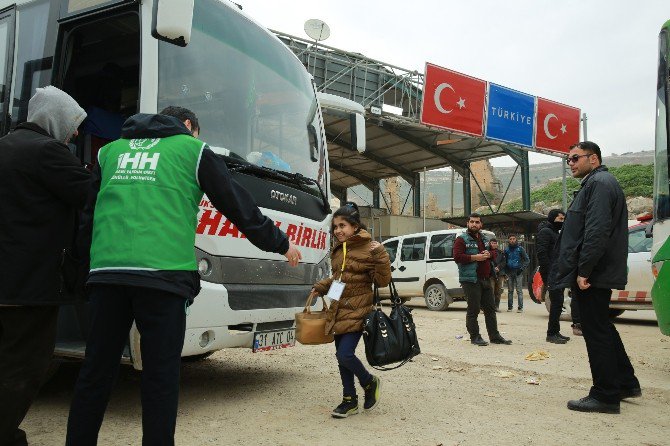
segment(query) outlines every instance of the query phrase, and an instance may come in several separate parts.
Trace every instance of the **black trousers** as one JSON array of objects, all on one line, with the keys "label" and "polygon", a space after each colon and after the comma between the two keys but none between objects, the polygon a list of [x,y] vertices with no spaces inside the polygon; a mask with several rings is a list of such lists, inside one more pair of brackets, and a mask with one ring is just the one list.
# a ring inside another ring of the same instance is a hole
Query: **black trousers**
[{"label": "black trousers", "polygon": [[564,289],[557,289],[553,290],[549,290],[550,306],[549,319],[548,323],[547,336],[558,334],[560,331],[560,325],[559,320],[562,313],[563,306],[564,302]]},{"label": "black trousers", "polygon": [[472,339],[480,334],[477,318],[481,309],[484,312],[485,322],[488,334],[490,338],[499,336],[492,285],[490,279],[478,279],[478,283],[473,283],[465,282],[461,283],[467,299],[466,327]]},{"label": "black trousers", "polygon": [[609,317],[609,304],[612,290],[592,287],[583,291],[575,286],[572,290],[573,299],[576,299],[580,310],[582,330],[587,349],[593,382],[589,395],[599,401],[607,403],[619,403],[620,389],[628,389],[637,388],[641,385],[635,376],[633,367],[628,357],[618,332]]},{"label": "black trousers", "polygon": [[25,434],[19,427],[38,392],[39,388],[52,360],[55,342],[58,311],[59,306],[23,306],[21,307],[0,307],[0,445],[22,446],[27,445]]},{"label": "black trousers", "polygon": [[112,389],[118,374],[121,355],[127,340],[129,331],[134,319],[140,334],[140,343],[143,367],[141,382],[143,445],[173,445],[177,414],[181,356],[185,332],[185,298],[158,290],[131,286],[97,285],[92,288],[90,296],[90,331],[86,348],[86,355],[76,384],[68,421],[66,445],[75,446],[88,446],[95,445]]}]

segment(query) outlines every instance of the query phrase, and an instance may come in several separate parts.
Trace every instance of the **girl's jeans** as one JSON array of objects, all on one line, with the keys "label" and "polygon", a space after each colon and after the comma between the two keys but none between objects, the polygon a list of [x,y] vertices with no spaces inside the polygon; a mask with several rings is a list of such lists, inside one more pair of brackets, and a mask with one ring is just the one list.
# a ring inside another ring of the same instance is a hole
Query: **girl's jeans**
[{"label": "girl's jeans", "polygon": [[365,368],[361,361],[355,355],[355,350],[362,335],[362,332],[348,333],[339,335],[335,335],[336,357],[337,359],[343,387],[343,396],[356,396],[356,392],[354,380],[354,376],[357,377],[361,386],[365,386],[372,380],[372,376]]}]

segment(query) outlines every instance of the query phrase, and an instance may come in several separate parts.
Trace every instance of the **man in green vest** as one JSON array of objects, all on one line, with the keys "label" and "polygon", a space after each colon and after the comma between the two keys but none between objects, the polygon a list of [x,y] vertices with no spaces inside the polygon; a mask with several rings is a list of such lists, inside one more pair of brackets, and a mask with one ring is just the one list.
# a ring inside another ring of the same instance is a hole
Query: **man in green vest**
[{"label": "man in green vest", "polygon": [[482,226],[482,220],[480,214],[473,213],[468,217],[467,230],[458,236],[454,243],[453,252],[454,260],[458,264],[459,274],[459,280],[466,296],[467,302],[466,327],[470,335],[471,343],[478,346],[485,346],[489,344],[480,335],[477,319],[481,308],[484,312],[486,327],[491,343],[510,345],[511,341],[504,339],[498,330],[492,285],[490,279],[492,275],[490,257],[490,253],[486,248],[488,241],[481,232]]},{"label": "man in green vest", "polygon": [[120,139],[105,146],[100,150],[94,171],[91,190],[80,228],[79,255],[85,258],[90,245],[90,272],[87,282],[90,293],[90,326],[85,359],[76,384],[68,421],[66,445],[95,445],[112,387],[118,373],[120,358],[134,319],[140,333],[143,365],[142,380],[143,444],[173,445],[177,411],[181,354],[185,337],[186,307],[200,291],[200,284],[194,251],[195,233],[199,204],[204,192],[219,211],[235,224],[254,245],[263,250],[285,255],[291,266],[296,266],[302,255],[275,223],[261,213],[250,193],[232,179],[224,161],[198,138],[199,124],[194,112],[180,107],[168,107],[159,114],[136,114],[124,122]]}]

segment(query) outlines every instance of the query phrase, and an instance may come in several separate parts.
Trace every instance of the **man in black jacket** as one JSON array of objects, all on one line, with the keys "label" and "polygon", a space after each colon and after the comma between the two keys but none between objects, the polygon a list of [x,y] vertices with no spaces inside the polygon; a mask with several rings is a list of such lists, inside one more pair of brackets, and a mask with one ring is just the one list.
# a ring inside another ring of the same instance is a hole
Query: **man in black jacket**
[{"label": "man in black jacket", "polygon": [[602,164],[601,151],[597,144],[586,141],[572,146],[567,160],[573,176],[582,179],[581,186],[569,208],[559,239],[558,256],[550,281],[552,289],[571,288],[580,310],[582,327],[591,369],[593,384],[587,397],[567,402],[570,410],[591,412],[620,413],[620,399],[642,396],[640,386],[617,330],[610,320],[608,312],[612,288],[624,289],[627,282],[627,258],[628,250],[627,209],[624,194],[615,177]]},{"label": "man in black jacket", "polygon": [[566,215],[560,209],[552,209],[548,214],[547,220],[540,223],[536,240],[537,255],[539,266],[539,271],[545,286],[549,289],[550,307],[549,319],[546,340],[548,342],[559,344],[565,344],[571,338],[561,335],[559,320],[562,312],[564,300],[564,289],[550,289],[549,277],[549,273],[554,262],[554,249]]},{"label": "man in black jacket", "polygon": [[28,110],[28,121],[17,126],[14,131],[0,140],[0,269],[2,276],[0,283],[0,445],[26,445],[25,433],[18,428],[25,416],[51,362],[55,343],[57,319],[59,304],[70,303],[70,298],[64,293],[60,266],[63,262],[64,250],[72,244],[75,228],[75,212],[85,204],[90,174],[72,154],[66,145],[86,116],[84,110],[69,96],[56,87],[39,88],[30,100]]}]

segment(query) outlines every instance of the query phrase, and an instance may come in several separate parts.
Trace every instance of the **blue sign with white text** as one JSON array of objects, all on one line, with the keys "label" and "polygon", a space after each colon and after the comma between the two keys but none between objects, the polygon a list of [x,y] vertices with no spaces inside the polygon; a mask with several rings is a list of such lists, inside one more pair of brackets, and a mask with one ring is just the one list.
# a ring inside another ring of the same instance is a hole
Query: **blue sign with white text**
[{"label": "blue sign with white text", "polygon": [[535,97],[496,84],[490,83],[487,115],[486,134],[488,138],[529,147],[533,147],[534,112],[535,108]]}]

